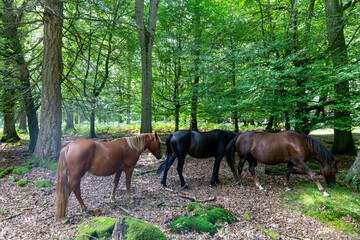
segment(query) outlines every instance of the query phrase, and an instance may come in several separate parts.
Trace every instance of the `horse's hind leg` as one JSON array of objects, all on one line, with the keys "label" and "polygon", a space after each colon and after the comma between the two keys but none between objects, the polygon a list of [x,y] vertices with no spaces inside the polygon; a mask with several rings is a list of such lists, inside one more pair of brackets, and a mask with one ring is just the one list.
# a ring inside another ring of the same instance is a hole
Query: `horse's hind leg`
[{"label": "horse's hind leg", "polygon": [[170,159],[168,163],[166,164],[163,177],[161,183],[164,186],[162,187],[167,187],[166,182],[168,172],[170,168],[174,161],[175,161],[176,157],[175,157],[171,155],[172,156],[167,156],[171,158]]},{"label": "horse's hind leg", "polygon": [[115,196],[116,190],[118,186],[119,180],[121,176],[122,171],[115,173],[114,181],[113,184],[114,182],[112,193],[110,198],[110,202],[116,202]]},{"label": "horse's hind leg", "polygon": [[83,212],[87,212],[89,211],[85,205],[82,198],[81,197],[80,182],[81,181],[70,177],[69,186],[69,193],[71,193],[73,191],[78,201]]},{"label": "horse's hind leg", "polygon": [[246,161],[245,157],[239,155],[240,160],[239,158],[238,169],[238,184],[240,189],[243,189],[244,187],[241,181],[241,176],[243,168],[244,165]]},{"label": "horse's hind leg", "polygon": [[186,189],[190,188],[186,185],[186,184],[184,180],[183,173],[182,175],[183,169],[185,158],[182,158],[178,157],[178,162],[177,169],[181,184],[181,188],[182,187]]},{"label": "horse's hind leg", "polygon": [[257,165],[257,161],[252,157],[248,157],[247,159],[249,163],[249,170],[252,175],[254,181],[256,186],[261,190],[265,189],[262,187],[258,178],[255,174],[255,168]]},{"label": "horse's hind leg", "polygon": [[212,187],[216,187],[216,184],[220,184],[222,182],[220,182],[218,174],[219,174],[219,170],[221,161],[223,157],[222,155],[215,157],[215,161],[214,165],[213,172],[211,180],[211,185]]},{"label": "horse's hind leg", "polygon": [[287,170],[285,175],[285,179],[284,183],[285,189],[288,193],[289,192],[292,190],[288,187],[289,178],[291,173],[294,166],[294,165],[291,161],[289,162],[288,162],[287,166]]}]

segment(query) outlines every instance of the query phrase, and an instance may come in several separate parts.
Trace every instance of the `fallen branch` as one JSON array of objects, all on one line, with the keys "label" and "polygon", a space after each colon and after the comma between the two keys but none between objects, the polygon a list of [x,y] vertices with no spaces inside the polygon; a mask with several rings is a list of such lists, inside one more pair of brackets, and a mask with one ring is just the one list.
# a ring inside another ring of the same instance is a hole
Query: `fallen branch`
[{"label": "fallen branch", "polygon": [[78,227],[79,226],[74,226],[70,227],[61,229],[61,231],[65,231],[74,229]]},{"label": "fallen branch", "polygon": [[5,218],[1,219],[0,220],[3,221],[11,219],[20,215],[22,213],[17,213],[15,214],[14,214]]},{"label": "fallen branch", "polygon": [[118,207],[129,215],[129,216],[134,217],[140,219],[142,218],[138,216],[134,214],[133,214],[128,210],[120,206]]},{"label": "fallen branch", "polygon": [[211,201],[215,201],[216,199],[216,197],[212,197],[208,199],[200,200],[194,197],[186,196],[187,195],[178,194],[180,197],[191,200],[193,202],[197,202],[201,203]]},{"label": "fallen branch", "polygon": [[48,215],[50,216],[39,218],[38,217],[37,221],[44,221],[53,217],[55,215]]},{"label": "fallen branch", "polygon": [[157,170],[157,168],[153,169],[152,169],[140,172],[135,174],[135,176],[138,176],[153,172],[156,172]]}]

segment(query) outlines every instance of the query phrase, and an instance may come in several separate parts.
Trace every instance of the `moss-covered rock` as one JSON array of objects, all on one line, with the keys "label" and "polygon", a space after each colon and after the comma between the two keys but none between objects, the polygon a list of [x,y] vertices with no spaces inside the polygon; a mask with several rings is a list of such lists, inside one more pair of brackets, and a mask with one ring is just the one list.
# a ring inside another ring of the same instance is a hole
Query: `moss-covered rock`
[{"label": "moss-covered rock", "polygon": [[200,233],[203,232],[208,232],[212,234],[218,232],[214,224],[222,222],[226,222],[230,224],[237,221],[237,220],[231,212],[227,210],[222,208],[217,208],[220,206],[210,206],[204,207],[200,204],[196,202],[191,202],[193,203],[188,204],[187,209],[188,212],[192,212],[193,216],[181,216],[174,219],[174,221],[169,224],[168,227],[171,228],[170,232],[180,233],[184,231],[195,231]]},{"label": "moss-covered rock", "polygon": [[34,183],[36,187],[37,191],[38,190],[41,188],[51,187],[52,185],[51,180],[36,180],[38,181],[34,181]]},{"label": "moss-covered rock", "polygon": [[136,218],[125,216],[123,216],[120,221],[120,226],[121,230],[120,231],[123,235],[124,236],[120,239],[129,240],[165,240],[167,239],[164,233],[162,233],[160,229],[157,227],[145,221]]},{"label": "moss-covered rock", "polygon": [[175,218],[174,221],[169,224],[170,231],[176,233],[180,233],[186,231],[195,231],[199,233],[206,232],[208,232],[212,234],[216,233],[217,231],[216,227],[205,218],[200,216],[182,216]]},{"label": "moss-covered rock", "polygon": [[18,168],[14,168],[12,171],[12,174],[21,175],[23,175],[29,172],[29,168],[25,167],[16,167]]},{"label": "moss-covered rock", "polygon": [[16,186],[23,187],[27,185],[30,181],[30,180],[21,179],[23,180],[19,180],[16,184]]},{"label": "moss-covered rock", "polygon": [[197,212],[201,211],[202,207],[202,205],[200,203],[196,202],[193,202],[189,203],[186,210],[189,212],[192,211],[196,210]]},{"label": "moss-covered rock", "polygon": [[78,228],[78,235],[76,239],[79,240],[98,239],[111,239],[112,234],[115,224],[118,220],[116,218],[102,217],[96,217],[89,221],[80,224]]}]

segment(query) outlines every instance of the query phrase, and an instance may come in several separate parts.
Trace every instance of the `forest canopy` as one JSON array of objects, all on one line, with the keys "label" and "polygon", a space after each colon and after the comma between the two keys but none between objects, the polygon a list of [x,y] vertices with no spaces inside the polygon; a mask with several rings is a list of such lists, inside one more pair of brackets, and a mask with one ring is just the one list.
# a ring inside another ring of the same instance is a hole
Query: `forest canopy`
[{"label": "forest canopy", "polygon": [[[162,0],[156,5],[157,1],[145,1],[143,15],[146,35],[154,31],[151,59],[152,65],[151,122],[163,121],[172,123],[175,131],[181,126],[198,130],[197,124],[208,123],[225,124],[229,130],[239,131],[239,124],[263,124],[269,132],[280,127],[308,133],[312,130],[326,127],[335,129],[333,151],[341,153],[356,153],[350,130],[359,127],[360,12],[359,1],[309,0],[305,1],[261,0],[252,1],[244,0],[186,0],[182,1]],[[18,140],[15,128],[26,126],[26,120],[33,138],[30,150],[35,151],[35,144],[45,133],[39,132],[40,116],[46,112],[44,94],[52,94],[44,91],[46,77],[52,85],[52,79],[58,77],[61,85],[58,112],[67,129],[74,128],[74,123],[85,123],[91,126],[90,137],[96,137],[95,126],[106,122],[128,123],[141,121],[143,89],[141,50],[138,34],[139,24],[134,6],[142,1],[120,0],[62,1],[40,0],[0,0],[0,23],[1,115],[0,124],[3,128],[3,141]],[[45,54],[54,54],[50,43],[55,31],[45,32],[52,26],[62,28],[54,49],[61,49],[56,56],[45,58]],[[157,7],[156,27],[150,27],[152,6]],[[46,64],[53,59],[59,64],[50,75],[43,74],[54,64]]]}]

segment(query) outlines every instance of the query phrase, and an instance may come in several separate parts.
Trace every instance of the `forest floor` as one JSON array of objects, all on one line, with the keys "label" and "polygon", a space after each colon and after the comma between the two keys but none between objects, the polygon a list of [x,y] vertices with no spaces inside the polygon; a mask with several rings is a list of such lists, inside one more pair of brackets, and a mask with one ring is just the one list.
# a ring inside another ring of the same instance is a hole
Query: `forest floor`
[{"label": "forest floor", "polygon": [[[183,175],[190,189],[186,190],[181,189],[176,168],[177,160],[169,171],[167,181],[168,187],[174,191],[169,191],[163,188],[160,183],[162,177],[153,172],[135,177],[136,173],[157,168],[160,163],[146,150],[141,156],[139,161],[140,167],[135,169],[131,186],[132,197],[136,201],[130,205],[126,203],[124,176],[122,176],[116,195],[117,203],[110,203],[109,199],[112,188],[113,177],[98,177],[87,173],[83,178],[81,184],[82,196],[86,205],[92,210],[92,216],[84,216],[80,214],[80,208],[74,194],[70,195],[67,214],[70,222],[66,224],[55,220],[55,200],[56,172],[42,168],[34,168],[24,175],[8,175],[0,179],[0,239],[74,239],[77,234],[76,230],[79,224],[90,219],[94,216],[104,216],[117,218],[123,215],[131,215],[136,216],[157,226],[171,239],[272,239],[260,229],[267,229],[277,234],[280,239],[354,239],[354,237],[300,213],[289,209],[281,196],[286,193],[283,187],[284,176],[272,176],[264,174],[265,165],[259,164],[256,171],[265,190],[259,190],[255,185],[249,172],[244,167],[243,178],[244,189],[239,189],[225,161],[222,161],[219,176],[222,183],[215,188],[210,187],[210,181],[214,160],[188,158],[185,162]],[[224,208],[233,212],[239,221],[232,224],[218,224],[218,232],[214,235],[204,233],[200,234],[192,232],[180,234],[171,233],[167,226],[169,222],[178,216],[185,214],[187,205],[191,201],[179,195],[195,197],[201,200],[209,200],[215,198],[216,200],[203,203],[205,205],[221,204]],[[11,166],[21,166],[30,156],[26,154],[27,147],[25,142],[17,146],[0,145],[0,168],[5,168]],[[16,186],[14,182],[7,182],[10,176],[20,179],[27,179],[32,181],[50,179],[53,184],[49,191],[42,191],[36,190],[34,184],[30,183],[22,188]],[[307,176],[297,174],[290,177],[290,187],[295,191],[298,183],[311,180]],[[343,160],[340,168],[347,169],[352,163],[354,157],[344,156],[335,156]],[[76,138],[74,137],[64,137],[64,145]],[[102,135],[98,141],[109,140],[110,136]],[[320,140],[327,144],[327,136],[318,136]],[[243,215],[247,212],[251,216],[251,222]],[[322,185],[326,187],[323,179],[320,175]],[[123,210],[127,209],[128,213]]]}]

